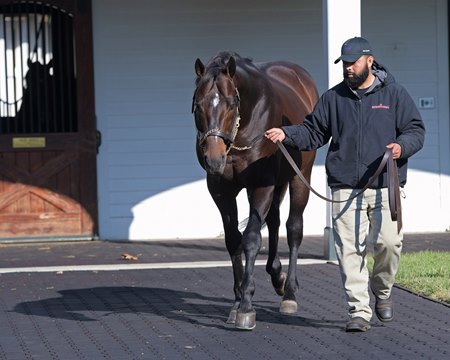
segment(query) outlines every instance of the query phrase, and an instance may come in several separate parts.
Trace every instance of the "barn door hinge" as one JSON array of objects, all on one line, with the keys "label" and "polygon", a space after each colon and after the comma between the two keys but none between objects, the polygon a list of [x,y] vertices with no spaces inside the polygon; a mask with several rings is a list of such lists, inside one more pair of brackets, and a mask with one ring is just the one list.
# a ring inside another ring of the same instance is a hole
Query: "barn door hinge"
[{"label": "barn door hinge", "polygon": [[97,154],[99,153],[99,149],[102,143],[102,135],[101,133],[97,128],[96,133],[96,144]]}]

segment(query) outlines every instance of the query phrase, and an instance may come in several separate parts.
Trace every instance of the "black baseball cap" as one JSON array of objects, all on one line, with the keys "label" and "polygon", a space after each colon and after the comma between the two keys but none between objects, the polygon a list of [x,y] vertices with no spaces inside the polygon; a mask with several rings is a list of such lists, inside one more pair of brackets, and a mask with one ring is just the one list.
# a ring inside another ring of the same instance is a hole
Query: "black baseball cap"
[{"label": "black baseball cap", "polygon": [[366,39],[361,37],[356,37],[346,40],[341,48],[341,56],[333,62],[336,64],[341,60],[348,62],[354,62],[358,60],[361,56],[366,55],[373,55],[372,47]]}]

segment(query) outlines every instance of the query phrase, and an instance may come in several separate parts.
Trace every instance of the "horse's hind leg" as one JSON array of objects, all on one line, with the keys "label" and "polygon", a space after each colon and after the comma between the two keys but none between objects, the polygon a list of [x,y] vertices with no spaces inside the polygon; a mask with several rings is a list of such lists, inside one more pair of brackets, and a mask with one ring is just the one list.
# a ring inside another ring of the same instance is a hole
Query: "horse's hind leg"
[{"label": "horse's hind leg", "polygon": [[297,262],[300,244],[301,244],[303,236],[303,213],[307,203],[309,195],[309,191],[300,181],[296,176],[290,183],[290,209],[288,219],[286,224],[287,230],[287,237],[289,248],[289,266],[285,286],[285,292],[280,307],[280,312],[290,314],[297,312],[297,308],[296,293],[298,289],[297,270]]},{"label": "horse's hind leg", "polygon": [[269,238],[269,249],[268,258],[266,266],[266,272],[270,275],[273,287],[278,295],[283,296],[284,294],[284,288],[287,274],[282,271],[282,265],[278,253],[279,232],[280,222],[280,205],[286,190],[286,186],[275,190],[274,196],[270,210],[266,218],[266,223],[268,228]]}]

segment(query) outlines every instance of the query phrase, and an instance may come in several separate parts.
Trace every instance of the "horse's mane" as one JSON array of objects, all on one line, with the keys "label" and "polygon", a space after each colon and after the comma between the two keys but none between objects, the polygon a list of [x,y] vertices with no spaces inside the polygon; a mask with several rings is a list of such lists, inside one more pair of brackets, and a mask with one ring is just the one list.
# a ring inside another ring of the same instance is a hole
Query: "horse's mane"
[{"label": "horse's mane", "polygon": [[208,64],[215,64],[225,66],[228,61],[229,61],[230,57],[234,57],[236,61],[237,62],[241,62],[252,63],[254,59],[247,57],[243,57],[237,53],[233,51],[221,51],[215,55],[209,62]]},{"label": "horse's mane", "polygon": [[236,64],[241,67],[254,66],[252,58],[247,57],[243,57],[237,53],[233,51],[220,51],[213,57],[209,61],[205,66],[211,76],[215,77],[226,68],[226,66],[230,58],[232,57],[236,60]]}]

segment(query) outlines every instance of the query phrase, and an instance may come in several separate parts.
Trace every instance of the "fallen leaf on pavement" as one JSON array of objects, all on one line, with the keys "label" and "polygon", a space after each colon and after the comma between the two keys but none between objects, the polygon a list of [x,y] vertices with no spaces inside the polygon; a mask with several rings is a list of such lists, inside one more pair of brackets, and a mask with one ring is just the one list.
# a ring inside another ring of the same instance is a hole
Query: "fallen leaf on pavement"
[{"label": "fallen leaf on pavement", "polygon": [[121,256],[122,259],[125,260],[138,260],[138,257],[133,255],[131,255],[127,253],[123,253]]}]

